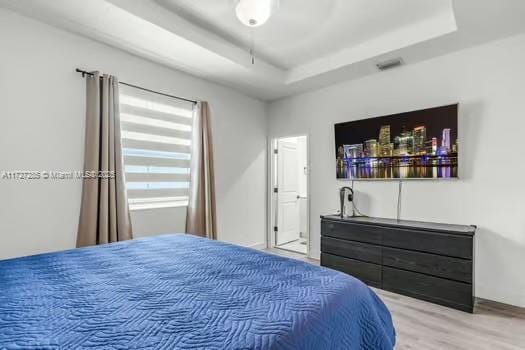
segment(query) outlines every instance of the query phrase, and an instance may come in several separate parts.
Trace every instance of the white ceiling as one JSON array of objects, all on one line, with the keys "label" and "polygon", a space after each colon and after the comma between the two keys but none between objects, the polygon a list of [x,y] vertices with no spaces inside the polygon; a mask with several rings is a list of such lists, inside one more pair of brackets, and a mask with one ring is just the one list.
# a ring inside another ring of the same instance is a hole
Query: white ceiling
[{"label": "white ceiling", "polygon": [[[0,0],[0,5],[65,29],[123,49],[164,65],[233,87],[265,100],[271,100],[365,75],[377,73],[376,62],[399,56],[408,64],[499,38],[525,32],[525,0],[281,0],[281,6],[265,25],[253,31],[239,23],[234,14],[235,0]],[[251,64],[248,49],[253,37],[257,57],[255,66]]]},{"label": "white ceiling", "polygon": [[282,0],[280,7],[266,24],[253,30],[244,26],[236,17],[234,11],[234,0],[154,0],[171,11],[241,47],[250,47],[253,38],[259,55],[267,61],[283,69],[291,69],[297,66],[328,55],[340,49],[354,46],[386,33],[397,30],[409,24],[426,20],[447,11],[451,14],[450,0],[305,0]]}]

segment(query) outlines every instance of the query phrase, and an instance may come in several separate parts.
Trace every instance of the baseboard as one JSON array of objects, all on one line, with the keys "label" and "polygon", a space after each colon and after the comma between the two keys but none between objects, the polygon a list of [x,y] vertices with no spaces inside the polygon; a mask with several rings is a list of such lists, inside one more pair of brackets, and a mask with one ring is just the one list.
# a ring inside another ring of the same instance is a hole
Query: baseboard
[{"label": "baseboard", "polygon": [[267,247],[266,242],[263,242],[259,243],[249,246],[249,248],[260,250],[266,249]]},{"label": "baseboard", "polygon": [[499,302],[482,298],[476,297],[475,300],[475,304],[478,305],[489,305],[489,307],[496,307],[500,309],[517,312],[518,313],[522,315],[525,315],[525,307],[518,306],[516,305]]}]

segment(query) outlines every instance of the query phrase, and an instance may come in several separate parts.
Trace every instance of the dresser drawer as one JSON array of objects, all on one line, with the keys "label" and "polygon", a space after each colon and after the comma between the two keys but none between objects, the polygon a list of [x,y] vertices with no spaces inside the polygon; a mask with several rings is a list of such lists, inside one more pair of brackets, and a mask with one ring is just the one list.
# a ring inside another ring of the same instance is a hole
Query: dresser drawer
[{"label": "dresser drawer", "polygon": [[363,262],[356,260],[333,255],[325,253],[321,253],[321,266],[328,267],[348,274],[372,286],[379,287],[381,286],[381,281],[382,273],[381,266],[375,264]]},{"label": "dresser drawer", "polygon": [[448,256],[468,259],[472,259],[473,253],[473,246],[472,237],[463,236],[441,233],[412,230],[408,230],[393,228],[383,230],[383,245],[390,247],[401,248]]},{"label": "dresser drawer", "polygon": [[472,272],[473,270],[472,261],[462,259],[417,252],[384,247],[382,253],[382,264],[388,266],[421,273],[468,283],[472,283]]},{"label": "dresser drawer", "polygon": [[382,247],[364,243],[363,243],[332,238],[324,236],[321,239],[321,251],[326,253],[356,259],[361,261],[374,263],[377,264],[381,264],[381,257]]},{"label": "dresser drawer", "polygon": [[472,286],[473,285],[425,275],[413,272],[399,270],[383,266],[383,289],[436,303],[442,305],[456,308],[465,311],[472,312],[473,307]]},{"label": "dresser drawer", "polygon": [[330,237],[375,244],[381,244],[382,240],[382,233],[384,229],[380,227],[367,225],[352,224],[337,222],[326,220],[321,220],[321,235]]}]

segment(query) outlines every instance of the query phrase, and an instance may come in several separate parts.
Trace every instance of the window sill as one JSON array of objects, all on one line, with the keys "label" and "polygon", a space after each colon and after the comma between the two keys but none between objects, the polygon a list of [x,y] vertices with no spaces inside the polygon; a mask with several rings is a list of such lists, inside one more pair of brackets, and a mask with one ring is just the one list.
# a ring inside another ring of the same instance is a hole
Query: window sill
[{"label": "window sill", "polygon": [[186,203],[156,203],[152,204],[138,204],[130,205],[129,210],[132,211],[139,211],[156,209],[175,208],[181,208],[186,207],[189,205]]}]

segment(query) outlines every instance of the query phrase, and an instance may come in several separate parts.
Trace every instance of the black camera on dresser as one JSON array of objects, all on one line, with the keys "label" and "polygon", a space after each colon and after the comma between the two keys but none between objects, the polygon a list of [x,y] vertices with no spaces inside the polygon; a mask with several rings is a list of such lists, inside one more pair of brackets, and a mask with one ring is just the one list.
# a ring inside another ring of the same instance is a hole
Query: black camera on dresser
[{"label": "black camera on dresser", "polygon": [[371,286],[469,312],[473,312],[474,304],[473,286],[474,280],[474,236],[476,227],[379,218],[359,217],[342,218],[334,215],[321,217],[321,265],[347,273],[361,280]]}]

